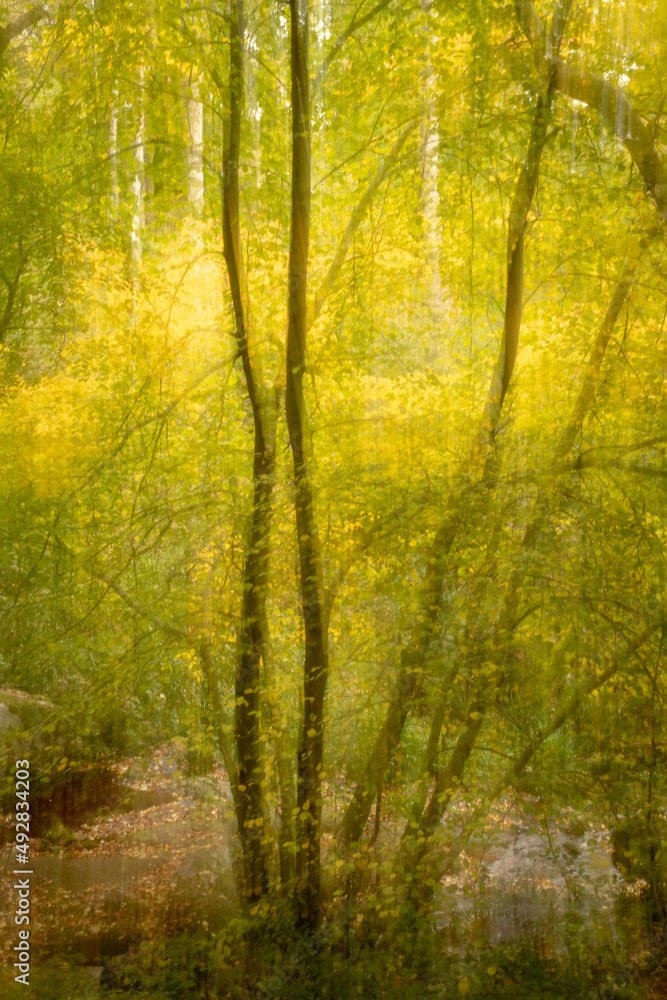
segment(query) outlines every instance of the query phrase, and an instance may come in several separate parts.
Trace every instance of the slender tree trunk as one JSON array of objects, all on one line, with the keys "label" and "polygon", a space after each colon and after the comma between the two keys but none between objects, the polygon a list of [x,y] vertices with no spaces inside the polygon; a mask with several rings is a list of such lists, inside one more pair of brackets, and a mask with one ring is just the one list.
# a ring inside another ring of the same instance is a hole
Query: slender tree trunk
[{"label": "slender tree trunk", "polygon": [[199,99],[199,82],[195,79],[189,87],[189,92],[185,98],[188,127],[188,152],[187,161],[188,183],[188,194],[192,215],[198,219],[203,218],[204,200],[203,136],[203,105]]},{"label": "slender tree trunk", "polygon": [[[436,764],[441,731],[450,708],[449,698],[452,687],[459,674],[461,664],[457,661],[445,674],[432,709],[430,732],[414,794],[408,810],[408,818],[401,843],[409,842],[415,832],[421,829],[421,820],[428,797],[429,786],[433,781],[436,785],[443,780],[443,768]],[[498,516],[495,520],[493,531],[485,552],[484,561],[487,566],[486,570],[477,580],[472,599],[467,610],[467,618],[463,642],[466,647],[474,651],[473,655],[479,659],[479,634],[478,623],[488,584],[495,571],[497,561],[496,556],[504,525],[502,517]]]},{"label": "slender tree trunk", "polygon": [[110,109],[109,124],[109,133],[108,150],[110,169],[110,186],[112,223],[117,219],[119,202],[118,157],[118,114],[117,105],[118,93],[115,86],[112,92],[112,100]]},{"label": "slender tree trunk", "polygon": [[407,124],[400,133],[390,151],[380,162],[373,177],[361,194],[342,235],[328,270],[314,296],[312,305],[309,309],[307,326],[308,330],[318,318],[330,293],[338,278],[355,235],[372,202],[372,200],[391,169],[395,164],[407,139],[417,126],[419,120],[415,119]]},{"label": "slender tree trunk", "polygon": [[310,124],[308,58],[308,0],[290,0],[291,32],[292,174],[292,204],[289,276],[286,388],[286,415],[294,466],[295,506],[299,554],[301,595],[305,642],[304,665],[303,714],[297,761],[297,903],[299,920],[313,927],[320,922],[320,904],[321,789],[324,739],[324,703],[328,673],[328,647],[321,553],[314,508],[314,498],[310,460],[310,433],[303,387],[308,319],[307,282],[310,211]]},{"label": "slender tree trunk", "polygon": [[[407,824],[401,841],[401,852],[404,861],[419,867],[429,844],[446,812],[454,790],[461,780],[485,719],[489,699],[503,673],[502,667],[504,651],[518,621],[518,610],[528,567],[526,558],[520,558],[509,580],[502,607],[494,628],[492,661],[496,662],[499,672],[483,676],[478,682],[470,702],[463,732],[458,737],[447,764],[439,771],[432,794],[419,822],[412,821]],[[594,398],[594,388],[599,375],[600,365],[622,305],[626,300],[636,262],[626,267],[614,291],[610,305],[601,324],[571,417],[555,449],[554,459],[566,457],[580,431],[585,417]],[[538,534],[544,529],[541,514],[537,511],[525,529],[520,549],[523,554],[535,545]],[[479,633],[472,644],[473,649],[482,648],[486,637]],[[468,658],[468,666],[473,667],[475,651]]]},{"label": "slender tree trunk", "polygon": [[264,636],[263,654],[265,702],[273,732],[273,741],[277,766],[278,790],[280,805],[279,860],[281,885],[285,888],[290,887],[294,872],[294,815],[296,803],[296,793],[288,748],[289,741],[286,739],[281,719],[282,715],[280,707],[275,700],[273,658],[268,619],[265,612],[262,625]]},{"label": "slender tree trunk", "polygon": [[7,291],[4,307],[0,319],[0,345],[4,345],[8,333],[14,316],[14,310],[21,277],[25,268],[26,262],[22,255],[13,278],[9,279],[1,269],[0,272],[0,279],[6,285]]},{"label": "slender tree trunk", "polygon": [[[134,170],[131,182],[131,201],[132,209],[130,235],[130,258],[133,283],[136,283],[138,269],[141,264],[143,254],[144,204],[145,121],[145,114],[143,104],[143,90],[139,95],[139,109],[134,140]],[[140,83],[143,83],[143,69],[140,74]]]},{"label": "slender tree trunk", "polygon": [[253,467],[254,486],[251,537],[246,553],[244,572],[244,590],[239,658],[235,687],[236,709],[236,733],[241,810],[238,818],[246,857],[247,894],[249,899],[260,897],[269,888],[265,851],[269,830],[265,828],[265,813],[263,797],[264,765],[261,726],[261,670],[267,653],[265,637],[267,579],[270,550],[271,505],[275,473],[275,426],[269,430],[272,436],[271,442],[257,441]]},{"label": "slender tree trunk", "polygon": [[619,314],[627,299],[639,259],[627,262],[622,276],[615,286],[614,292],[590,354],[589,361],[571,417],[563,431],[555,451],[554,460],[566,459],[581,431],[585,417],[593,404],[599,383],[601,364]]},{"label": "slender tree trunk", "polygon": [[268,832],[263,799],[264,764],[261,728],[261,668],[268,649],[266,602],[270,550],[271,508],[275,474],[275,440],[276,400],[265,391],[257,359],[253,356],[252,331],[247,283],[243,261],[240,227],[239,166],[241,121],[243,100],[244,20],[242,0],[237,0],[232,10],[229,91],[231,98],[229,119],[226,123],[223,156],[223,246],[235,317],[235,334],[253,415],[254,438],[253,495],[250,537],[245,554],[242,617],[235,687],[236,705],[235,729],[238,760],[237,817],[244,856],[247,900],[259,898],[268,888],[266,849]]},{"label": "slender tree trunk", "polygon": [[[439,252],[441,244],[439,216],[440,212],[439,175],[439,119],[434,98],[436,87],[436,74],[432,65],[430,28],[427,22],[427,33],[425,48],[426,68],[424,72],[423,97],[425,112],[423,129],[421,165],[422,171],[422,199],[424,252],[427,276],[427,303],[434,325],[443,321],[443,300],[439,261]],[[421,0],[422,13],[428,21],[433,0]]]}]

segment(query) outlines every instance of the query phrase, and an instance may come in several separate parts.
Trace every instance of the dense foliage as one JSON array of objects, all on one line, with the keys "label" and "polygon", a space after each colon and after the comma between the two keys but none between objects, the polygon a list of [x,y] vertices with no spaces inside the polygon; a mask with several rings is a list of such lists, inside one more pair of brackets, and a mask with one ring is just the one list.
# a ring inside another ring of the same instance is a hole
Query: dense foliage
[{"label": "dense foliage", "polygon": [[[219,995],[248,995],[279,955],[312,946],[310,991],[331,980],[334,956],[365,948],[377,963],[339,987],[369,997],[378,978],[411,996],[407,957],[428,932],[440,890],[502,802],[527,793],[546,811],[566,807],[607,822],[620,871],[640,879],[649,922],[665,924],[663,874],[667,346],[664,254],[667,166],[663,157],[667,12],[661,0],[544,3],[464,0],[178,3],[64,2],[6,5],[0,47],[0,409],[0,682],[46,698],[55,708],[32,732],[44,788],[180,735],[195,767],[220,756],[229,777],[238,831],[238,921],[213,944]],[[438,979],[443,994],[502,995],[503,981],[481,973]],[[246,950],[235,993],[220,971],[234,949]],[[567,996],[586,978],[570,968],[552,973]],[[543,953],[524,976],[544,996]]]}]

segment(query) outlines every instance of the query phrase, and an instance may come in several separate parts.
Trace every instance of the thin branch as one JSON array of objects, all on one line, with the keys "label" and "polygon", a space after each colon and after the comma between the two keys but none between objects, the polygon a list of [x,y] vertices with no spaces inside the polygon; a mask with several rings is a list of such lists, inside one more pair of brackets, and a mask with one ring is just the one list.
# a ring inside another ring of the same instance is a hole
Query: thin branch
[{"label": "thin branch", "polygon": [[324,59],[322,64],[315,77],[314,86],[315,91],[320,86],[333,61],[336,59],[346,42],[352,35],[389,6],[392,0],[380,0],[367,13],[360,17],[357,10],[348,26],[338,37]]},{"label": "thin branch", "polygon": [[[550,736],[554,735],[575,712],[582,702],[614,676],[638,651],[664,623],[655,620],[649,625],[619,653],[612,660],[605,670],[595,674],[587,683],[580,686],[565,705],[556,712],[549,723],[537,732],[494,785],[492,791],[473,812],[446,853],[437,858],[432,873],[433,887],[450,871],[478,823],[501,793],[521,775],[538,750]],[[424,888],[424,895],[432,895],[433,888]]]},{"label": "thin branch", "polygon": [[308,315],[308,329],[312,326],[317,319],[341,271],[349,248],[374,196],[396,160],[409,135],[415,128],[419,120],[415,118],[404,127],[390,151],[380,163],[372,179],[365,189],[351,215],[328,270],[317,291]]}]

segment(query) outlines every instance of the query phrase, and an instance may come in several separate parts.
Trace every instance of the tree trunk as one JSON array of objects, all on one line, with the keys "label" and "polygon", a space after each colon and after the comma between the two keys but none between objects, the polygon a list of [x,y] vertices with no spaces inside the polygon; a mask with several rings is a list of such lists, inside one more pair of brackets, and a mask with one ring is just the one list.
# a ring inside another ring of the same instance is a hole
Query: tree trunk
[{"label": "tree trunk", "polygon": [[0,59],[3,56],[11,41],[18,36],[35,25],[47,15],[47,11],[40,5],[39,5],[21,15],[14,21],[0,27]]},{"label": "tree trunk", "polygon": [[118,116],[117,105],[118,93],[115,86],[112,92],[112,101],[110,106],[108,151],[110,168],[111,221],[115,222],[118,214],[119,198],[118,157]]},{"label": "tree trunk", "polygon": [[266,617],[267,580],[270,551],[271,506],[275,475],[275,401],[266,392],[252,350],[252,333],[247,282],[244,267],[240,233],[239,166],[241,119],[243,100],[244,25],[242,0],[237,0],[232,11],[230,39],[230,115],[226,123],[223,156],[223,246],[235,317],[235,334],[253,415],[254,440],[253,493],[250,537],[245,553],[242,616],[235,686],[236,705],[235,728],[238,759],[238,783],[237,816],[245,863],[246,896],[249,901],[259,898],[267,889],[266,839],[268,834],[263,799],[264,764],[261,734],[261,668],[267,652]]},{"label": "tree trunk", "polygon": [[[403,651],[398,677],[391,695],[386,717],[352,799],[345,812],[340,832],[346,849],[361,838],[377,788],[382,785],[385,771],[400,740],[404,726],[416,694],[419,690],[431,644],[438,631],[443,589],[449,564],[448,555],[456,537],[471,492],[464,486],[456,494],[430,548],[417,625],[414,630],[411,648]],[[495,432],[516,359],[520,329],[523,280],[523,247],[524,231],[536,188],[541,153],[546,141],[551,99],[549,94],[547,99],[540,98],[533,119],[528,152],[515,186],[508,236],[508,271],[504,331],[499,354],[492,376],[480,427],[472,445],[470,459],[461,467],[459,477],[475,484],[483,477]]]},{"label": "tree trunk", "polygon": [[320,901],[321,788],[324,738],[324,702],[328,673],[328,647],[321,553],[315,514],[310,458],[310,433],[303,387],[308,319],[307,278],[310,213],[310,128],[308,54],[308,0],[290,0],[291,32],[292,174],[291,236],[290,240],[286,387],[286,415],[294,466],[295,506],[300,568],[300,584],[305,644],[302,730],[300,734],[297,765],[297,904],[299,921],[313,927],[320,922]]},{"label": "tree trunk", "polygon": [[552,85],[565,95],[598,109],[603,120],[614,133],[618,133],[618,122],[623,121],[625,128],[620,136],[649,190],[661,217],[667,219],[667,169],[655,145],[652,134],[623,92],[606,79],[581,72],[560,58],[549,58],[549,38],[531,0],[516,0],[517,16],[521,27],[532,48],[536,67],[543,74],[550,74]]},{"label": "tree trunk", "polygon": [[130,267],[135,301],[137,296],[138,271],[141,264],[143,253],[143,235],[145,220],[144,212],[145,156],[145,113],[143,103],[143,70],[140,70],[139,87],[139,110],[135,119],[136,127],[134,138],[134,169],[130,183],[130,199],[131,209],[130,232]]},{"label": "tree trunk", "polygon": [[[520,559],[509,580],[502,607],[495,625],[493,638],[494,658],[500,667],[499,675],[487,676],[479,682],[471,698],[464,730],[457,739],[446,766],[439,771],[432,794],[419,822],[408,823],[402,837],[401,852],[405,862],[409,856],[412,863],[418,867],[447,809],[454,789],[460,782],[484,721],[489,697],[497,686],[497,677],[502,675],[503,652],[518,622],[518,610],[527,571],[526,558]],[[622,305],[626,298],[636,263],[625,268],[599,330],[571,417],[555,449],[555,458],[566,456],[579,432],[594,395],[594,385],[598,376],[601,362]],[[533,547],[542,528],[540,516],[536,513],[526,527],[521,544],[522,552]],[[472,643],[473,653],[468,658],[471,666],[476,654],[475,650],[482,647],[486,636],[479,634]]]},{"label": "tree trunk", "polygon": [[203,218],[204,200],[203,138],[203,105],[199,99],[199,81],[193,80],[189,88],[189,92],[185,99],[188,127],[188,150],[187,161],[189,202],[192,214],[197,219]]},{"label": "tree trunk", "polygon": [[[425,114],[423,128],[421,162],[422,185],[421,196],[423,224],[424,255],[426,267],[426,303],[429,309],[432,322],[437,325],[444,320],[444,307],[439,262],[439,253],[442,242],[440,234],[439,151],[439,119],[435,98],[436,76],[431,57],[431,42],[430,27],[427,22],[425,45],[426,67],[424,71],[423,98]],[[421,10],[427,21],[433,0],[421,0]],[[432,328],[431,335],[435,332]]]}]

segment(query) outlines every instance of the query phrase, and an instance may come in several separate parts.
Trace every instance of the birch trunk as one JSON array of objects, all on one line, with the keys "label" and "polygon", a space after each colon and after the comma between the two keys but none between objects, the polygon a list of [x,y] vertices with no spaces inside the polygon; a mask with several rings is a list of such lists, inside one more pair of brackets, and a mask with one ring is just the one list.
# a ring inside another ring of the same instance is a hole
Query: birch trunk
[{"label": "birch trunk", "polygon": [[[143,254],[143,234],[145,222],[144,208],[145,170],[145,113],[143,105],[143,94],[140,85],[139,110],[137,117],[133,151],[134,169],[130,184],[131,210],[130,243],[130,254],[133,282],[136,282],[137,273],[141,263]],[[143,70],[140,74],[139,84],[143,84]]]},{"label": "birch trunk", "polygon": [[186,108],[188,127],[188,154],[187,159],[188,181],[188,194],[192,215],[198,219],[203,219],[204,201],[203,135],[203,105],[199,99],[200,84],[196,80],[191,83],[190,92],[186,98]]}]

